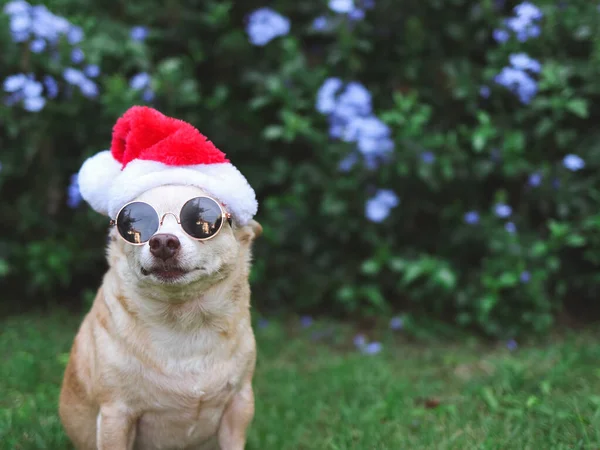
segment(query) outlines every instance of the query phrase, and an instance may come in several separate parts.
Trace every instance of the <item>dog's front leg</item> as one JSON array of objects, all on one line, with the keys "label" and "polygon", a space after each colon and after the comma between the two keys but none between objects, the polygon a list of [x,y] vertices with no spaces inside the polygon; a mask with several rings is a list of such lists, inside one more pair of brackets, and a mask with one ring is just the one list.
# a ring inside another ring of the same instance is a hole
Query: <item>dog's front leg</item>
[{"label": "dog's front leg", "polygon": [[218,437],[220,450],[243,450],[245,447],[247,429],[254,416],[254,396],[251,381],[247,380],[243,385],[240,391],[236,393],[226,408],[221,420]]},{"label": "dog's front leg", "polygon": [[116,405],[105,405],[101,407],[97,420],[97,450],[132,450],[135,439],[135,418],[125,407]]}]

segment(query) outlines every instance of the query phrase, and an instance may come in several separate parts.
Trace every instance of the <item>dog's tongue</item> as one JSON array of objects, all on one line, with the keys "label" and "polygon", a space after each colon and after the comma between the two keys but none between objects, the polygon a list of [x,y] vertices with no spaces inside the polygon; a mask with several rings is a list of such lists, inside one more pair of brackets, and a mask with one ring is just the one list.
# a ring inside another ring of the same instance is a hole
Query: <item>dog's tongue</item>
[{"label": "dog's tongue", "polygon": [[123,168],[130,162],[136,159],[158,161],[166,165],[179,166],[206,164],[225,163],[229,161],[220,150],[194,127],[190,124],[181,120],[169,117],[152,108],[141,106],[134,106],[127,111],[116,123],[113,129],[111,151],[114,158],[121,163]]}]

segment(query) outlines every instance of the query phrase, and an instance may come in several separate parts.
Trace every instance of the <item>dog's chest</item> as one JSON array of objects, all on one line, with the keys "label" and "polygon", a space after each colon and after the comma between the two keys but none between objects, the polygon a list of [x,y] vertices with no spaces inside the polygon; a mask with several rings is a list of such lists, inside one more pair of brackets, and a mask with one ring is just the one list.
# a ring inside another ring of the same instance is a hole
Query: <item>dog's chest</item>
[{"label": "dog's chest", "polygon": [[138,413],[136,448],[159,448],[165,444],[169,448],[185,448],[189,446],[196,446],[214,437],[217,431],[223,411],[232,397],[239,388],[242,378],[245,373],[245,358],[238,352],[225,352],[222,346],[210,345],[211,351],[204,351],[202,346],[195,352],[188,352],[182,347],[184,343],[178,348],[170,348],[166,351],[151,355],[146,360],[139,356],[125,365],[121,380],[126,380],[122,392],[130,398],[128,402]]},{"label": "dog's chest", "polygon": [[194,364],[190,361],[185,364],[169,367],[158,373],[152,371],[144,374],[144,379],[138,386],[136,402],[140,413],[138,421],[136,445],[140,448],[161,448],[160,444],[183,448],[208,441],[216,435],[223,411],[239,384],[239,378],[227,362],[208,366],[202,363]]}]

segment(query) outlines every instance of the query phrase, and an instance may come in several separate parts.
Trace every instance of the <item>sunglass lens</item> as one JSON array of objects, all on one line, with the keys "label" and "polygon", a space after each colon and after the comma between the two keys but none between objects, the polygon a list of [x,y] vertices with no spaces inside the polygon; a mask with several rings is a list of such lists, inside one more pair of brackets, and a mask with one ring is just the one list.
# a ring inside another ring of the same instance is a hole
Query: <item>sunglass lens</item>
[{"label": "sunglass lens", "polygon": [[124,207],[120,212],[117,218],[117,227],[118,231],[123,238],[129,242],[135,244],[140,244],[146,242],[155,234],[159,227],[159,218],[155,210],[148,204],[141,202],[135,202]]},{"label": "sunglass lens", "polygon": [[181,211],[181,225],[185,232],[191,236],[198,239],[206,239],[216,234],[220,229],[222,225],[222,211],[218,204],[213,199],[202,197],[189,200],[183,207]]}]

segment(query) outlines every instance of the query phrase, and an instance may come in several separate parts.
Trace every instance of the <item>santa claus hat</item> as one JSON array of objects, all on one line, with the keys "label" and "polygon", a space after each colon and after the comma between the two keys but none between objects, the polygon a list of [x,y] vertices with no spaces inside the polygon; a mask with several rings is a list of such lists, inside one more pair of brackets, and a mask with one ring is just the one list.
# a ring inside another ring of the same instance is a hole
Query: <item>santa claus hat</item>
[{"label": "santa claus hat", "polygon": [[254,191],[246,179],[214,145],[191,124],[169,117],[150,107],[133,106],[116,123],[113,129],[111,149],[100,152],[85,161],[80,170],[78,178],[81,195],[96,212],[115,218],[121,207],[146,191],[155,187],[167,185],[190,185],[199,187],[221,202],[237,223],[244,226],[257,213],[258,205]]}]

